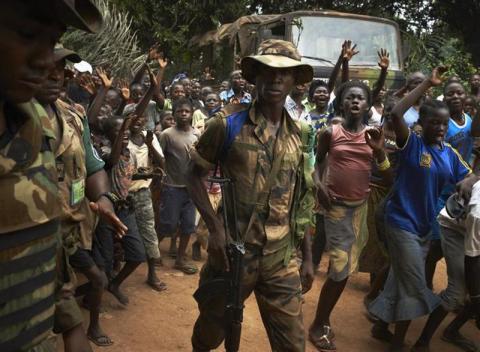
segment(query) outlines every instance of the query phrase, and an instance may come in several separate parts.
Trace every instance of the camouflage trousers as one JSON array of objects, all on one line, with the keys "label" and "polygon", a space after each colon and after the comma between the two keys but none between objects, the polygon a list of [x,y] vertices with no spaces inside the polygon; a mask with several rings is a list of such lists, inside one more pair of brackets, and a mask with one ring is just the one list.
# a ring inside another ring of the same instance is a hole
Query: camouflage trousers
[{"label": "camouflage trousers", "polygon": [[5,352],[21,351],[36,352],[46,352],[55,351],[54,347],[48,339],[53,325],[55,278],[55,260],[59,242],[59,222],[55,220],[30,228],[9,233],[0,233],[0,351]]},{"label": "camouflage trousers", "polygon": [[155,228],[155,218],[152,201],[152,194],[149,188],[143,188],[135,192],[130,193],[132,196],[134,201],[135,215],[138,229],[145,247],[147,258],[152,259],[156,259],[160,258],[160,253],[158,245],[158,237]]},{"label": "camouflage trousers", "polygon": [[[299,270],[296,258],[292,257],[287,266],[284,265],[285,249],[269,255],[264,256],[258,251],[247,249],[244,259],[244,266],[241,292],[244,301],[254,292],[261,316],[268,336],[272,351],[277,352],[304,351],[305,347],[302,308],[303,299],[302,297]],[[224,326],[225,296],[215,296],[215,297],[199,303],[200,314],[194,326],[192,341],[193,351],[207,351],[217,349],[225,338]],[[215,271],[208,260],[200,273],[200,286],[222,274]]]}]

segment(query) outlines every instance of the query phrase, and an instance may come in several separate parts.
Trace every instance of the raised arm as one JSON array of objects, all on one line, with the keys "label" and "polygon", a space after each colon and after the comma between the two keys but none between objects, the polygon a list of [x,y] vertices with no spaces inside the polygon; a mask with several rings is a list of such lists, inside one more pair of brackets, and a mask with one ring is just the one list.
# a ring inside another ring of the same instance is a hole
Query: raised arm
[{"label": "raised arm", "polygon": [[446,68],[441,66],[434,69],[430,78],[425,79],[422,83],[398,102],[392,110],[391,114],[392,118],[392,121],[396,136],[396,142],[398,147],[403,148],[403,147],[407,141],[409,134],[409,129],[403,117],[406,111],[418,101],[430,87],[439,85],[443,82],[441,76],[446,70]]},{"label": "raised arm", "polygon": [[349,79],[349,62],[353,57],[354,56],[358,54],[360,52],[355,50],[357,45],[355,43],[352,48],[352,42],[349,40],[347,40],[342,47],[343,60],[342,63],[342,83],[347,82]]},{"label": "raised arm", "polygon": [[379,77],[376,83],[375,84],[375,88],[372,92],[372,101],[375,101],[383,87],[384,87],[387,76],[389,64],[389,54],[387,50],[385,49],[379,49],[381,50],[377,53],[379,57],[378,65],[380,66],[381,70]]},{"label": "raised arm", "polygon": [[147,70],[148,64],[150,61],[155,60],[159,58],[161,54],[156,46],[154,46],[149,49],[146,60],[138,70],[135,74],[134,78],[133,79],[130,84],[130,86],[136,83],[141,83],[142,79],[144,75]]},{"label": "raised arm", "polygon": [[105,70],[99,67],[95,69],[97,73],[102,82],[102,86],[98,89],[97,94],[91,105],[89,107],[87,113],[88,122],[91,124],[96,125],[96,120],[99,114],[107,93],[111,86],[112,86],[113,78],[109,78]]},{"label": "raised arm", "polygon": [[150,76],[150,87],[140,101],[135,109],[135,114],[138,116],[143,116],[143,114],[147,108],[148,104],[152,99],[153,95],[158,88],[163,77],[163,73],[167,65],[167,61],[163,59],[159,59],[158,61],[160,68],[155,76],[149,68],[148,73]]},{"label": "raised arm", "polygon": [[342,44],[342,49],[335,65],[331,73],[327,84],[328,86],[328,92],[332,92],[335,86],[336,81],[342,65],[343,59],[343,49],[345,45],[346,41]]},{"label": "raised arm", "polygon": [[122,152],[128,143],[128,139],[126,138],[125,134],[128,130],[131,124],[132,120],[137,117],[133,114],[126,117],[123,122],[118,134],[113,144],[110,155],[107,161],[108,167],[112,167],[118,163]]},{"label": "raised arm", "polygon": [[167,61],[164,59],[157,59],[160,67],[158,71],[156,77],[148,67],[148,71],[150,76],[151,83],[150,87],[146,93],[136,107],[135,112],[137,116],[143,116],[144,113],[147,107],[155,92],[155,91],[159,89],[160,82],[162,81],[165,68],[167,65]]},{"label": "raised arm", "polygon": [[123,115],[123,112],[130,98],[130,91],[128,83],[124,80],[119,81],[119,87],[121,95],[122,100],[115,114],[119,116]]}]

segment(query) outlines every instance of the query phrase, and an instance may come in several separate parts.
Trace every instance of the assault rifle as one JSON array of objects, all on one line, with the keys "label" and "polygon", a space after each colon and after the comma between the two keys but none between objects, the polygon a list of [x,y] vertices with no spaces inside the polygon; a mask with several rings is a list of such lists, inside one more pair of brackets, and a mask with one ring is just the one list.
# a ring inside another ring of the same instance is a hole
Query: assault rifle
[{"label": "assault rifle", "polygon": [[227,352],[237,352],[239,349],[244,306],[241,294],[241,286],[243,267],[243,259],[245,252],[245,246],[238,232],[236,201],[234,182],[228,178],[220,177],[209,177],[208,181],[219,184],[221,189],[222,197],[222,210],[223,221],[226,239],[226,251],[229,262],[230,270],[221,277],[211,280],[199,287],[194,296],[199,304],[209,304],[209,302],[214,302],[218,299],[225,299],[224,329],[225,331],[225,348]]}]

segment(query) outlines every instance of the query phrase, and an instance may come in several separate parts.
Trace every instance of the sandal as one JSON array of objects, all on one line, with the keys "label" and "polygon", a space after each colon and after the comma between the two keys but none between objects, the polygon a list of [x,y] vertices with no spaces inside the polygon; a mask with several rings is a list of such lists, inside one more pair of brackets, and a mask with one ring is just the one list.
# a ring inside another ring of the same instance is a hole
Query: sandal
[{"label": "sandal", "polygon": [[96,345],[102,347],[110,346],[113,345],[113,341],[106,335],[100,335],[95,337],[90,335],[91,334],[87,334],[88,339],[94,343]]},{"label": "sandal", "polygon": [[175,269],[179,270],[188,275],[192,275],[197,273],[198,272],[198,268],[195,265],[186,263],[180,264],[175,263],[174,268]]},{"label": "sandal", "polygon": [[309,340],[316,348],[319,352],[336,352],[336,347],[333,341],[333,340],[335,336],[330,326],[324,324],[323,329],[323,333],[320,337],[314,336],[313,337],[312,330],[309,331]]},{"label": "sandal", "polygon": [[452,344],[458,347],[467,352],[478,352],[479,350],[478,346],[472,341],[468,339],[458,332],[453,333],[449,334],[446,332],[444,332],[441,338],[444,341]]},{"label": "sandal", "polygon": [[167,289],[167,284],[159,280],[155,281],[151,281],[147,280],[146,284],[154,290],[159,292],[163,291]]}]

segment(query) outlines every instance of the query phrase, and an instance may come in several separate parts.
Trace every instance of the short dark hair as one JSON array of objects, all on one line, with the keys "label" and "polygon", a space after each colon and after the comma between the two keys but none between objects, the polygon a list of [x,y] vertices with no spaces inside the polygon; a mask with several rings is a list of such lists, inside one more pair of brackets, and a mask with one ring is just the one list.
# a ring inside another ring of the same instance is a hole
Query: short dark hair
[{"label": "short dark hair", "polygon": [[183,98],[180,98],[173,103],[172,110],[173,115],[181,106],[185,105],[189,106],[193,114],[193,105],[190,99],[186,97],[181,97]]},{"label": "short dark hair", "polygon": [[166,117],[173,114],[172,110],[163,110],[160,114],[159,117],[161,122]]},{"label": "short dark hair", "polygon": [[365,91],[368,104],[370,108],[372,104],[372,94],[370,89],[364,82],[357,80],[352,80],[344,83],[339,86],[336,92],[336,97],[334,103],[334,109],[338,112],[340,107],[342,103],[343,96],[346,91],[351,88],[360,88],[364,90]]},{"label": "short dark hair", "polygon": [[451,76],[446,82],[443,88],[443,94],[445,95],[446,92],[448,87],[454,84],[459,84],[465,91],[465,88],[462,83],[459,77],[457,76]]},{"label": "short dark hair", "polygon": [[113,132],[116,125],[119,121],[123,122],[124,118],[123,116],[119,115],[113,115],[102,121],[101,128],[102,132],[108,135]]},{"label": "short dark hair", "polygon": [[320,87],[325,87],[330,95],[330,92],[328,88],[328,84],[324,81],[319,79],[315,80],[313,80],[309,88],[308,95],[309,102],[313,100],[313,96],[315,92],[316,89]]},{"label": "short dark hair", "polygon": [[424,101],[424,102],[421,106],[419,112],[419,121],[423,121],[433,115],[437,110],[444,109],[448,110],[448,107],[445,102],[435,99],[428,99]]}]

